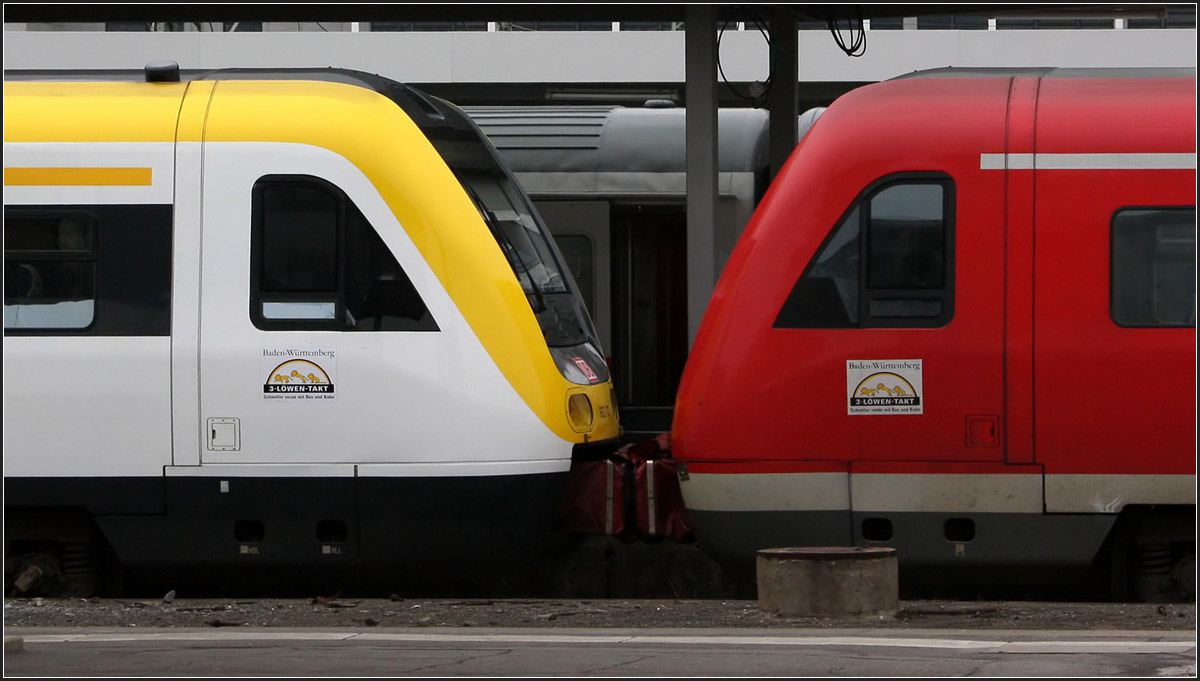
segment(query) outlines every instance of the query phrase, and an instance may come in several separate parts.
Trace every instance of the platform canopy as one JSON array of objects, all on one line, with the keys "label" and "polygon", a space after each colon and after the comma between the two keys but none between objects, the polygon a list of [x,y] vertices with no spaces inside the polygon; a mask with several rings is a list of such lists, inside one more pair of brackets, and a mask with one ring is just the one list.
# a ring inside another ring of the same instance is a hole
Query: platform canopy
[{"label": "platform canopy", "polygon": [[604,4],[547,3],[541,4],[478,3],[452,4],[426,3],[280,3],[258,4],[224,3],[205,4],[5,3],[4,20],[8,22],[206,21],[449,21],[685,21],[689,7],[712,7],[720,19],[756,13],[764,17],[780,12],[801,21],[816,21],[908,17],[970,13],[992,16],[1089,17],[1151,16],[1175,7],[1194,7],[1194,4],[1143,4],[1123,3],[1093,4],[1044,4],[972,3],[948,4],[724,4],[654,3]]}]

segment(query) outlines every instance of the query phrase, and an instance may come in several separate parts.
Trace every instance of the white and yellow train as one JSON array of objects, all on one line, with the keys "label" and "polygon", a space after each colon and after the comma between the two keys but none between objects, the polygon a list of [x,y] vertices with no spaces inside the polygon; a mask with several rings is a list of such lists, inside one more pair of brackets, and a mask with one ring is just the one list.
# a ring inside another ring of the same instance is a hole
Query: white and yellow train
[{"label": "white and yellow train", "polygon": [[264,71],[240,69],[182,76],[174,64],[152,64],[134,78],[120,74],[6,75],[4,149],[4,461],[6,586],[21,593],[56,583],[65,593],[110,593],[169,574],[172,584],[219,588],[287,582],[299,573],[314,579],[400,579],[419,574],[487,573],[525,551],[551,521],[574,451],[615,442],[620,430],[607,366],[586,308],[540,216],[479,128],[455,106],[383,77],[339,69]]}]

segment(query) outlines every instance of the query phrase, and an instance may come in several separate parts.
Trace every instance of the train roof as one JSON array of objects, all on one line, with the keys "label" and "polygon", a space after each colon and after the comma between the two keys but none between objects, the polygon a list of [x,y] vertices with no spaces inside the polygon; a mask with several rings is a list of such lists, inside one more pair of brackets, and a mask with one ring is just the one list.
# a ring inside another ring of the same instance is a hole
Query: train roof
[{"label": "train roof", "polygon": [[994,77],[1087,78],[1196,78],[1196,71],[1195,67],[956,67],[951,66],[918,70],[897,76],[887,80],[896,80],[916,78],[971,78]]},{"label": "train roof", "polygon": [[183,69],[173,62],[152,62],[142,69],[48,69],[4,70],[5,81],[75,82],[159,82],[241,80],[304,80],[342,83],[365,88],[388,98],[407,113],[412,120],[427,134],[445,131],[451,134],[475,127],[472,121],[461,113],[461,109],[439,98],[427,94],[413,87],[376,74],[350,69],[326,67]]},{"label": "train roof", "polygon": [[[515,172],[608,173],[657,173],[686,172],[685,109],[678,107],[568,106],[466,106],[462,108],[474,119]],[[718,172],[752,172],[767,165],[769,156],[767,141],[768,113],[763,109],[726,109],[718,111]]]}]

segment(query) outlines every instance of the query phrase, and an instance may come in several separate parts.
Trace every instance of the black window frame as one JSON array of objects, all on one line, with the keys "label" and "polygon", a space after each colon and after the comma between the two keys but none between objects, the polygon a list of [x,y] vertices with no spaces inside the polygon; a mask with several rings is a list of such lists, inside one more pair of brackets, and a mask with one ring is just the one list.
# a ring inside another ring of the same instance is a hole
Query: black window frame
[{"label": "black window frame", "polygon": [[110,336],[121,337],[170,336],[171,325],[173,253],[173,206],[169,204],[33,204],[4,206],[5,223],[15,217],[66,219],[82,219],[90,222],[92,233],[91,248],[87,251],[24,250],[15,252],[5,240],[5,274],[11,266],[33,256],[35,260],[92,263],[92,319],[86,327],[13,327],[4,329],[4,336]]},{"label": "black window frame", "polygon": [[[1190,222],[1195,231],[1196,224],[1195,206],[1179,206],[1153,205],[1141,206],[1130,205],[1120,207],[1112,213],[1109,223],[1109,299],[1108,311],[1110,320],[1119,327],[1131,329],[1161,329],[1165,328],[1196,329],[1196,291],[1193,287],[1193,302],[1191,323],[1140,323],[1133,320],[1127,315],[1128,308],[1118,309],[1118,288],[1122,281],[1118,281],[1118,257],[1123,250],[1123,246],[1118,231],[1126,227],[1138,228],[1137,225],[1122,223],[1121,218],[1129,213],[1138,212],[1157,212],[1191,213],[1191,220],[1179,222]],[[1191,262],[1195,269],[1195,242],[1196,234],[1193,230],[1192,246],[1193,250]],[[1151,302],[1150,309],[1142,311],[1149,317],[1153,317],[1155,313]],[[1148,267],[1154,264],[1154,260],[1150,257],[1142,259]],[[1143,280],[1152,280],[1152,274],[1145,273]],[[1195,288],[1195,276],[1191,280]]]},{"label": "black window frame", "polygon": [[[419,332],[440,330],[427,305],[396,258],[387,248],[378,231],[342,189],[322,177],[300,174],[274,174],[260,177],[252,187],[252,198],[249,314],[254,327],[267,331],[370,331]],[[264,195],[268,190],[280,187],[302,187],[324,192],[337,203],[337,221],[335,237],[335,290],[285,291],[263,289],[263,266],[267,203]],[[363,328],[351,324],[347,294],[350,287],[347,263],[350,224],[353,220],[362,222],[360,228],[372,234],[378,247],[386,250],[395,270],[421,307],[421,316],[404,323],[398,328]],[[333,318],[268,317],[263,314],[264,303],[334,303]]]},{"label": "black window frame", "polygon": [[[76,208],[56,209],[42,207],[24,210],[19,207],[10,208],[5,206],[5,234],[4,263],[6,274],[5,306],[8,306],[7,274],[20,265],[30,263],[64,263],[90,265],[90,288],[91,292],[92,314],[87,324],[80,326],[29,326],[5,327],[5,333],[16,332],[20,333],[35,332],[75,333],[86,332],[94,327],[97,319],[98,288],[99,217],[93,211]],[[74,220],[83,224],[86,232],[88,244],[86,248],[70,249],[13,249],[8,233],[9,225],[17,218],[31,220],[42,220],[62,222]],[[70,302],[65,298],[57,302]]]},{"label": "black window frame", "polygon": [[[948,325],[954,316],[956,287],[955,283],[956,259],[957,205],[956,186],[950,174],[934,171],[917,171],[891,174],[873,181],[861,191],[839,217],[805,266],[776,317],[773,328],[940,328]],[[870,287],[871,221],[870,203],[872,199],[891,187],[917,184],[939,185],[942,189],[942,216],[943,280],[940,288]],[[810,276],[827,247],[836,239],[849,220],[857,212],[858,231],[857,309],[857,318],[852,320],[842,311],[835,323],[825,310],[811,310],[812,287],[806,288]],[[926,316],[871,314],[872,302],[938,300],[941,304],[939,314]]]}]

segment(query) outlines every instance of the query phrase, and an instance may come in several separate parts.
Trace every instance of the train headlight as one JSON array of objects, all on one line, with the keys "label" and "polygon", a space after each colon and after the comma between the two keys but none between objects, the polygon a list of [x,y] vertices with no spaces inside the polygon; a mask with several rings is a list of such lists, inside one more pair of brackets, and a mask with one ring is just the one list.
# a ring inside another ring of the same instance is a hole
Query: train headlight
[{"label": "train headlight", "polygon": [[573,429],[580,433],[591,429],[593,421],[593,410],[590,398],[585,393],[579,392],[570,394],[567,404],[567,410],[568,418]]}]

